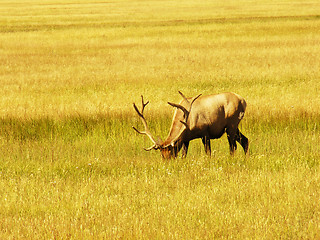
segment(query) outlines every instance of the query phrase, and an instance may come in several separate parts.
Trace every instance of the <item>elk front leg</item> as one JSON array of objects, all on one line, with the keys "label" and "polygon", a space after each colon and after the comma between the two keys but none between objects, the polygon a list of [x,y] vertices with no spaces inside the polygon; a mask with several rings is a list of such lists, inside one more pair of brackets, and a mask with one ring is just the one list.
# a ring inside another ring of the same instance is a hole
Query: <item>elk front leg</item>
[{"label": "elk front leg", "polygon": [[211,156],[211,152],[210,137],[208,136],[204,136],[203,138],[202,136],[202,141],[204,145],[206,154],[209,156]]},{"label": "elk front leg", "polygon": [[182,146],[182,158],[186,158],[188,150],[189,142],[184,142]]}]

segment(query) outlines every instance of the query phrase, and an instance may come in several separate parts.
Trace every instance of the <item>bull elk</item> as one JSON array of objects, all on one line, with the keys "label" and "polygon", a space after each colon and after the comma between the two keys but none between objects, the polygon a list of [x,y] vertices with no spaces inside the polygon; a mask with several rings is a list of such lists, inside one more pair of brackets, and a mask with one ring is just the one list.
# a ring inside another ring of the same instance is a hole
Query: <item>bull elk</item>
[{"label": "bull elk", "polygon": [[203,96],[199,95],[192,98],[187,98],[179,91],[183,99],[179,104],[168,102],[168,104],[176,108],[168,137],[164,141],[155,139],[151,134],[144,116],[144,110],[149,101],[145,103],[142,95],[142,107],[140,111],[134,102],[133,107],[142,121],[145,131],[140,131],[134,127],[133,128],[137,133],[147,135],[154,144],[145,150],[149,151],[153,149],[160,150],[163,158],[167,159],[177,157],[178,152],[182,149],[182,157],[186,157],[190,140],[201,138],[205,149],[206,154],[211,155],[211,150],[210,139],[219,139],[226,131],[229,144],[231,156],[237,148],[238,141],[247,155],[249,145],[248,140],[239,130],[238,126],[244,115],[246,107],[246,101],[240,96],[234,93],[223,93],[215,95]]}]

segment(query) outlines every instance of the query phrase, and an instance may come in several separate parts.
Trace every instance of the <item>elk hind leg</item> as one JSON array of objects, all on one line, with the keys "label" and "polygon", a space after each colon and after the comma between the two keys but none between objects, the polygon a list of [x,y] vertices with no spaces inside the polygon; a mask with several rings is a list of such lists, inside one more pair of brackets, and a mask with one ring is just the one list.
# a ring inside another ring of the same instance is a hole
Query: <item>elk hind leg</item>
[{"label": "elk hind leg", "polygon": [[243,148],[246,155],[248,153],[249,145],[249,143],[248,138],[243,135],[239,130],[240,129],[237,129],[236,140],[237,141],[238,141]]},{"label": "elk hind leg", "polygon": [[236,132],[231,129],[227,129],[227,136],[229,144],[230,154],[233,155],[234,155],[235,150],[237,149],[236,138]]}]

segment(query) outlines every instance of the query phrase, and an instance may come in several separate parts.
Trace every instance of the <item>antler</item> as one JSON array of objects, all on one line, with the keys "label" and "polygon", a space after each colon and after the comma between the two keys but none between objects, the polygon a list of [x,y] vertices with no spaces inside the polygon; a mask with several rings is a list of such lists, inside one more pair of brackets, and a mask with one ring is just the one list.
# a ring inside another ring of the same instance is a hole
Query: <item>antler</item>
[{"label": "antler", "polygon": [[144,117],[143,113],[146,106],[149,102],[148,100],[145,104],[144,101],[142,94],[141,96],[142,102],[142,106],[141,113],[135,104],[134,102],[133,105],[133,106],[135,110],[141,119],[143,124],[145,128],[145,131],[140,131],[133,126],[132,126],[135,131],[140,134],[147,135],[154,144],[154,145],[144,150],[148,151],[153,149],[157,149],[159,148],[159,144],[158,143],[153,137],[147,125],[147,123]]},{"label": "antler", "polygon": [[187,118],[189,114],[189,111],[184,107],[182,105],[169,102],[168,103],[168,104],[174,107],[181,109],[184,113],[184,118]]},{"label": "antler", "polygon": [[189,129],[189,127],[187,123],[191,110],[192,106],[196,99],[197,99],[203,94],[200,94],[192,99],[191,103],[183,94],[181,91],[178,91],[179,93],[187,104],[188,104],[188,110],[183,106],[181,104],[177,104],[169,102],[167,103],[170,105],[177,108],[182,110],[184,113],[184,118],[183,122],[181,119],[180,122],[186,127],[182,129],[181,129],[180,133],[166,146],[172,145],[176,142],[184,131],[185,129]]},{"label": "antler", "polygon": [[188,106],[188,110],[184,107],[182,105],[169,102],[167,103],[170,105],[177,108],[182,110],[184,113],[184,121],[179,121],[182,123],[188,128],[187,126],[187,122],[192,106],[196,99],[197,99],[203,94],[200,94],[192,99],[191,104],[189,101],[184,95],[181,91],[178,91],[179,93],[186,102],[187,102]]}]

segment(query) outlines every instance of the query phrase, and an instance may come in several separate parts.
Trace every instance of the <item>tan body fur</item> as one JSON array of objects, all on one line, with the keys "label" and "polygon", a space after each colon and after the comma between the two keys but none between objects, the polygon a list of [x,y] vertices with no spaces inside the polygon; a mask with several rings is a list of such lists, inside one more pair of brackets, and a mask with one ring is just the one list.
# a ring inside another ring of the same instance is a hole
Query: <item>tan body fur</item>
[{"label": "tan body fur", "polygon": [[220,93],[222,94],[203,96],[197,96],[190,105],[191,98],[185,98],[178,104],[168,103],[177,108],[174,114],[170,131],[166,140],[160,143],[156,143],[154,149],[160,149],[163,157],[166,158],[176,157],[181,148],[183,149],[183,157],[186,156],[190,140],[201,138],[207,154],[211,155],[210,139],[216,139],[221,137],[225,132],[227,133],[230,149],[230,153],[233,154],[237,147],[236,140],[240,143],[246,154],[248,151],[248,139],[239,131],[238,126],[245,113],[246,107],[246,102],[242,97],[234,93]]}]

